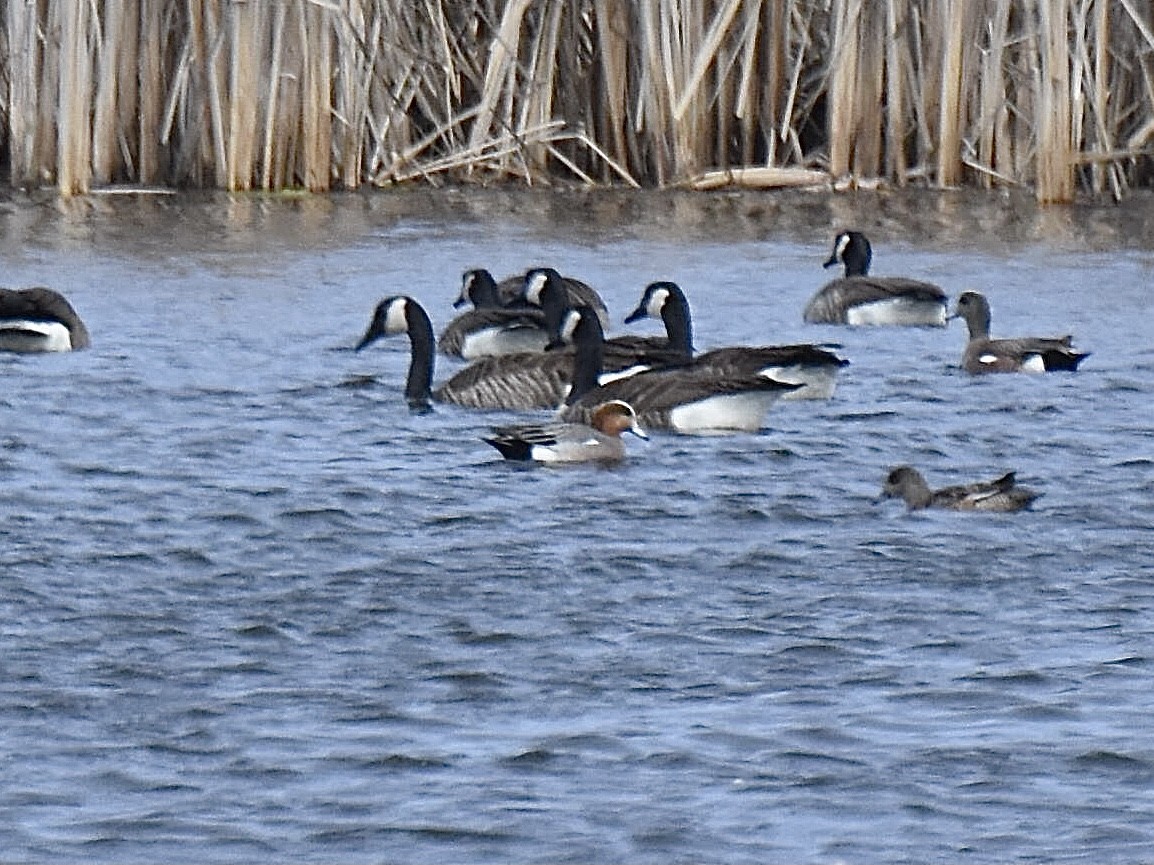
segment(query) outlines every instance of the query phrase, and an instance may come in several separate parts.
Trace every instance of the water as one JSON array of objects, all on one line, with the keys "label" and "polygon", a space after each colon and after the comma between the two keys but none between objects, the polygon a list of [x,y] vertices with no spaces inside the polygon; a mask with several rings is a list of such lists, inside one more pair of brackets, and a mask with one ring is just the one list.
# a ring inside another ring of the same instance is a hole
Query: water
[{"label": "water", "polygon": [[[0,664],[0,846],[7,861],[106,862],[873,862],[1138,861],[1154,850],[1154,481],[1151,202],[1042,212],[1017,199],[972,196],[640,195],[444,191],[314,199],[196,196],[5,202],[0,252],[6,285],[49,284],[65,292],[90,325],[93,350],[59,357],[0,357]],[[351,352],[380,297],[410,292],[443,324],[465,267],[487,266],[500,276],[546,262],[595,284],[620,319],[654,278],[678,280],[694,305],[698,345],[835,340],[851,363],[832,402],[782,404],[762,435],[630,440],[631,459],[619,468],[529,469],[504,463],[479,437],[508,416],[442,408],[432,415],[410,415],[401,396],[408,344],[401,338]],[[991,297],[995,335],[1071,333],[1092,355],[1076,375],[970,378],[959,371],[963,330],[858,331],[802,325],[801,307],[830,274],[819,269],[835,230],[853,224],[875,239],[875,273],[915,275]],[[888,466],[913,462],[938,486],[1014,470],[1043,495],[1032,512],[1008,516],[917,513],[875,499]]]}]

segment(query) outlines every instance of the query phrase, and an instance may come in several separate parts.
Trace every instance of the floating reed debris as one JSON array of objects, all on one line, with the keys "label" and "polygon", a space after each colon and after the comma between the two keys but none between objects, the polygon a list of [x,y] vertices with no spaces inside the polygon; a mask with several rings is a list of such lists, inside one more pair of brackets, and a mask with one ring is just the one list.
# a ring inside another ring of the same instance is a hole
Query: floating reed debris
[{"label": "floating reed debris", "polygon": [[66,195],[112,184],[323,190],[405,182],[619,183],[654,186],[923,184],[1033,187],[1040,202],[1069,201],[1079,189],[1118,196],[1154,177],[1154,19],[1151,4],[1126,0],[685,0],[292,0],[24,0],[0,4],[0,163],[13,185],[53,184]]}]

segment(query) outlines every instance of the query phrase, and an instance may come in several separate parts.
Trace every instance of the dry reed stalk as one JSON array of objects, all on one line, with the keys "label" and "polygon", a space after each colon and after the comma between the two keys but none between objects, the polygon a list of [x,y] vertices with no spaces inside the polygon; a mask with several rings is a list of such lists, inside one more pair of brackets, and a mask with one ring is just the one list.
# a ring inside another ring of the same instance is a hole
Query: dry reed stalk
[{"label": "dry reed stalk", "polygon": [[360,182],[363,171],[365,149],[362,142],[362,136],[368,120],[369,95],[372,89],[379,52],[382,23],[380,16],[366,18],[363,7],[351,6],[342,11],[337,44],[339,75],[334,113],[339,123],[339,134],[335,149],[339,157],[338,180],[344,188],[355,188]]},{"label": "dry reed stalk", "polygon": [[225,34],[219,26],[215,0],[189,0],[200,6],[202,31],[199,41],[203,55],[207,92],[205,98],[208,104],[208,124],[212,147],[212,168],[214,175],[214,185],[219,188],[227,188],[228,178],[228,161],[225,134],[226,94],[222,88],[221,51]]},{"label": "dry reed stalk", "polygon": [[833,0],[831,11],[833,33],[827,101],[828,109],[829,173],[836,179],[850,174],[853,149],[855,84],[857,80],[860,39],[861,0]]},{"label": "dry reed stalk", "polygon": [[[912,152],[915,158],[920,158],[921,162],[907,169],[907,176],[918,174],[927,176],[931,173],[925,161],[936,149],[936,123],[940,112],[938,105],[940,72],[924,60],[927,55],[925,23],[919,7],[913,4],[907,8],[909,19],[907,26],[903,57],[909,83],[910,98],[908,103],[912,117],[909,122],[914,131]],[[942,56],[932,38],[930,44],[935,50],[935,56]],[[931,28],[931,38],[937,32]]]},{"label": "dry reed stalk", "polygon": [[331,117],[332,35],[330,27],[331,10],[310,3],[299,11],[299,31],[303,57],[302,80],[302,144],[300,174],[305,188],[316,192],[329,190],[331,182]]},{"label": "dry reed stalk", "polygon": [[[759,36],[765,3],[746,3],[737,50],[741,52],[737,67],[742,71],[736,86],[733,109],[734,116],[741,122],[741,147],[737,164],[751,165],[755,162],[757,141],[759,137],[772,141],[772,133],[764,134],[757,109],[761,100],[761,79],[766,70],[762,70],[758,55]],[[767,115],[767,130],[773,130],[773,112]],[[779,82],[780,63],[777,70]]]},{"label": "dry reed stalk", "polygon": [[57,95],[58,112],[57,119],[57,189],[64,196],[87,192],[91,182],[91,128],[89,116],[89,98],[92,76],[89,36],[91,6],[86,3],[62,1],[51,5],[54,22],[59,29],[61,53],[59,87]]},{"label": "dry reed stalk", "polygon": [[[749,119],[758,119],[764,127],[765,161],[766,166],[772,166],[778,163],[777,148],[779,137],[776,131],[781,123],[783,106],[788,99],[788,65],[790,38],[790,10],[793,2],[771,2],[762,5],[762,19],[759,33],[754,35],[761,47],[752,59],[749,68],[758,70],[753,85],[761,83],[759,99],[749,105]],[[745,158],[745,162],[753,163],[752,158]]]},{"label": "dry reed stalk", "polygon": [[594,19],[596,23],[597,56],[600,60],[600,98],[596,99],[602,113],[601,136],[603,145],[612,161],[625,164],[630,158],[630,150],[627,141],[627,103],[630,81],[628,58],[629,41],[627,36],[628,20],[625,4],[612,0],[594,0]]},{"label": "dry reed stalk", "polygon": [[[1119,4],[1126,12],[1141,36],[1148,47],[1154,48],[1154,27],[1153,29],[1149,20],[1138,11],[1132,0],[1118,0]],[[1149,6],[1147,5],[1147,9],[1149,13]]]},{"label": "dry reed stalk", "polygon": [[905,26],[905,16],[899,11],[898,0],[887,0],[884,38],[886,79],[885,122],[886,155],[885,172],[900,185],[904,185],[906,180],[905,136],[904,132],[906,107],[904,94],[900,36]]},{"label": "dry reed stalk", "polygon": [[[1099,148],[1107,152],[1114,149],[1114,140],[1108,125],[1109,99],[1108,77],[1109,71],[1109,57],[1108,50],[1110,33],[1108,7],[1105,2],[1094,2],[1093,7],[1093,16],[1091,20],[1089,40],[1093,53],[1091,64],[1093,80],[1093,92],[1092,103]],[[1121,197],[1123,178],[1113,165],[1101,166],[1096,164],[1091,167],[1092,188],[1096,193],[1104,189],[1103,174],[1108,177],[1116,200]]]},{"label": "dry reed stalk", "polygon": [[1036,87],[1037,167],[1034,193],[1040,203],[1070,202],[1073,198],[1074,183],[1071,137],[1071,107],[1067,28],[1067,10],[1065,0],[1038,0],[1037,8],[1039,32],[1040,66]]},{"label": "dry reed stalk", "polygon": [[742,169],[730,169],[706,172],[690,180],[687,185],[691,188],[699,190],[710,190],[731,187],[738,187],[758,189],[799,188],[827,189],[831,187],[829,173],[822,171],[798,168],[764,167],[755,167]]},{"label": "dry reed stalk", "polygon": [[[394,154],[388,166],[379,171],[372,179],[377,183],[396,183],[403,168],[418,159],[424,151],[428,150],[437,142],[449,137],[454,128],[458,128],[476,117],[481,108],[473,108],[443,123],[421,139],[413,143],[402,152]],[[550,126],[558,127],[562,124],[558,122]]]},{"label": "dry reed stalk", "polygon": [[527,142],[547,141],[549,136],[561,132],[564,124],[557,120],[539,129],[524,129],[517,135],[508,134],[491,137],[475,148],[470,148],[422,163],[417,164],[409,170],[396,172],[388,179],[393,182],[400,183],[419,178],[426,178],[432,175],[458,169],[478,170],[482,167],[489,168],[499,175],[508,172],[503,158],[517,152]]},{"label": "dry reed stalk", "polygon": [[500,26],[489,47],[483,88],[478,103],[481,109],[473,126],[469,144],[470,150],[478,150],[491,132],[495,115],[502,96],[501,86],[509,80],[511,70],[515,70],[517,45],[523,18],[533,0],[509,0],[504,10]]},{"label": "dry reed stalk", "polygon": [[852,173],[855,177],[877,177],[881,169],[882,159],[883,86],[886,76],[886,38],[887,34],[885,10],[877,4],[864,5],[859,15],[859,53],[853,100],[854,107]]},{"label": "dry reed stalk", "polygon": [[661,120],[667,113],[665,106],[669,90],[660,86],[665,74],[661,53],[661,43],[658,22],[661,15],[657,0],[638,0],[636,28],[640,31],[636,49],[638,55],[637,92],[633,105],[633,117],[631,132],[636,139],[644,136],[646,147],[639,159],[648,163],[648,172],[658,185],[664,185],[669,172],[670,149]]},{"label": "dry reed stalk", "polygon": [[[1113,149],[1107,142],[1109,136],[1100,113],[1106,102],[1099,102],[1100,90],[1095,81],[1097,64],[1093,55],[1092,42],[1098,21],[1091,21],[1089,0],[1078,0],[1071,3],[1070,12],[1073,23],[1071,53],[1071,86],[1072,112],[1071,125],[1074,150],[1105,152]],[[1101,163],[1095,162],[1090,165],[1090,187],[1097,193],[1101,193],[1110,174]]]},{"label": "dry reed stalk", "polygon": [[150,0],[140,0],[136,66],[135,72],[138,82],[138,111],[133,120],[135,124],[134,136],[140,143],[136,162],[138,181],[151,184],[162,180],[163,155],[159,143],[159,136],[166,83],[165,75],[164,48],[166,39],[165,10],[161,3]]},{"label": "dry reed stalk", "polygon": [[663,129],[671,152],[670,175],[675,178],[680,175],[684,166],[692,160],[691,151],[699,107],[696,93],[690,93],[691,104],[680,122],[673,122],[677,103],[685,91],[684,84],[689,74],[689,45],[700,40],[701,19],[688,16],[679,0],[661,0],[661,12],[658,21],[664,84],[668,93],[662,101],[664,110],[658,120]]},{"label": "dry reed stalk", "polygon": [[6,16],[8,59],[8,100],[7,107],[9,159],[9,182],[15,185],[40,182],[42,173],[37,163],[39,154],[36,144],[37,85],[42,58],[38,36],[38,24],[35,4],[9,3]]},{"label": "dry reed stalk", "polygon": [[259,35],[272,29],[265,7],[249,3],[236,3],[228,5],[225,28],[228,35],[228,118],[226,152],[227,168],[227,187],[229,191],[247,190],[252,188],[254,177],[254,157],[256,152],[257,114],[256,84],[258,77],[260,50]]},{"label": "dry reed stalk", "polygon": [[[563,4],[553,3],[541,11],[543,19],[529,41],[524,76],[525,85],[511,83],[510,87],[521,94],[521,109],[517,118],[513,119],[515,100],[507,100],[508,129],[513,132],[548,122],[554,114],[554,98],[558,93],[558,62],[562,47],[560,35]],[[527,146],[518,156],[537,170],[545,169],[548,152],[542,145]],[[514,68],[511,64],[510,73],[512,79]]]},{"label": "dry reed stalk", "polygon": [[686,58],[689,64],[687,75],[680,85],[681,93],[674,104],[672,117],[675,122],[681,122],[689,109],[691,100],[697,95],[702,82],[711,66],[718,62],[718,53],[743,0],[728,0],[717,12],[707,31],[700,35],[700,45],[691,53],[695,56]]},{"label": "dry reed stalk", "polygon": [[262,149],[260,186],[267,190],[287,185],[285,173],[276,171],[278,164],[276,142],[280,136],[277,131],[279,120],[278,108],[280,104],[281,82],[284,65],[284,38],[287,15],[287,10],[284,4],[277,4],[273,14],[269,62],[268,91],[264,119],[264,139]]},{"label": "dry reed stalk", "polygon": [[92,141],[92,168],[94,181],[98,184],[109,184],[115,171],[120,127],[118,105],[118,98],[124,82],[121,75],[121,59],[132,43],[125,38],[125,28],[128,16],[124,7],[124,0],[106,0],[104,7],[104,20],[102,30],[102,43],[97,56],[96,89],[93,100]]},{"label": "dry reed stalk", "polygon": [[[776,119],[776,138],[791,147],[796,158],[802,159],[802,149],[793,120],[795,113],[803,116],[806,112],[800,109],[803,100],[800,91],[802,74],[804,70],[807,50],[810,46],[810,28],[807,21],[802,21],[798,26],[797,48],[785,95],[785,101]],[[783,46],[788,49],[792,43],[787,34]],[[795,16],[791,14],[788,20],[791,26]],[[783,160],[775,159],[778,164]]]},{"label": "dry reed stalk", "polygon": [[605,162],[611,171],[622,181],[633,188],[640,189],[641,185],[626,169],[598,146],[596,142],[581,134],[574,137]]},{"label": "dry reed stalk", "polygon": [[1077,183],[1118,196],[1154,171],[1154,29],[1149,6],[1136,0],[775,0],[486,0],[273,0],[14,0],[0,5],[7,52],[0,52],[0,117],[7,118],[0,139],[14,182],[54,181],[65,192],[119,179],[153,183],[163,175],[183,184],[273,188],[300,183],[317,190],[403,176],[508,177],[533,184],[555,169],[585,181],[680,183],[716,166],[826,166],[836,176],[886,176],[899,183],[919,176],[936,185],[1034,183],[1040,200],[1069,200]]},{"label": "dry reed stalk", "polygon": [[1004,61],[1007,45],[1011,11],[1011,0],[996,0],[995,9],[986,18],[986,42],[979,65],[979,82],[976,143],[977,161],[984,169],[979,175],[979,183],[987,187],[999,178],[999,172],[1009,165],[1009,155],[1006,151],[1010,143]]},{"label": "dry reed stalk", "polygon": [[941,79],[941,93],[939,103],[937,166],[937,181],[939,185],[948,187],[957,185],[961,179],[961,130],[963,123],[963,59],[964,55],[965,11],[972,7],[968,0],[946,0],[943,6],[945,38]]}]

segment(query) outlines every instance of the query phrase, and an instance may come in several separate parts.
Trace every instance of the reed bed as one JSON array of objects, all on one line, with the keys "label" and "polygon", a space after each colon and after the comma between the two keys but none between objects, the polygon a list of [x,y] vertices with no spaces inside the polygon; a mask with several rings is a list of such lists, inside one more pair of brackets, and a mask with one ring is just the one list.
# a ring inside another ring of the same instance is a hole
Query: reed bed
[{"label": "reed bed", "polygon": [[410,182],[557,183],[679,186],[913,183],[932,186],[1031,187],[1040,201],[1070,201],[1079,190],[1119,197],[1154,176],[1154,17],[1149,3],[1125,0],[494,0],[11,0],[0,7],[0,158],[12,185],[53,184],[66,195],[109,184],[317,190]]}]

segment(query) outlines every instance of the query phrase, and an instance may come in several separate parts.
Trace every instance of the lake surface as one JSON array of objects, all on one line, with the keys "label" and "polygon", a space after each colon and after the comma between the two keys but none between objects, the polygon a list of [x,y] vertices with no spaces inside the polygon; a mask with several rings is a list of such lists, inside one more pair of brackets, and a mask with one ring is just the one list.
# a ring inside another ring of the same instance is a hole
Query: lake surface
[{"label": "lake surface", "polygon": [[[0,849],[10,862],[1136,862],[1154,851],[1154,231],[1154,201],[1041,211],[1017,197],[967,194],[644,194],[450,191],[324,197],[99,196],[67,202],[17,196],[0,202],[2,284],[50,284],[68,295],[92,331],[92,350],[59,356],[0,356]],[[509,415],[451,408],[411,415],[402,396],[409,344],[401,337],[352,353],[378,299],[410,293],[444,326],[464,268],[486,266],[499,277],[546,263],[599,287],[618,326],[650,280],[675,279],[693,304],[698,348],[737,343],[836,342],[850,363],[831,402],[780,403],[761,435],[629,439],[630,460],[615,468],[536,468],[506,464],[479,437]],[[821,267],[840,228],[861,227],[874,241],[874,273],[933,279],[953,295],[974,287],[990,297],[995,335],[1072,334],[1091,356],[1076,375],[969,377],[958,369],[965,330],[855,330],[803,325],[803,304],[832,274]],[[991,477],[1011,469],[1042,495],[1032,511],[1011,516],[916,512],[876,499],[888,467],[915,463],[934,486]]]}]

